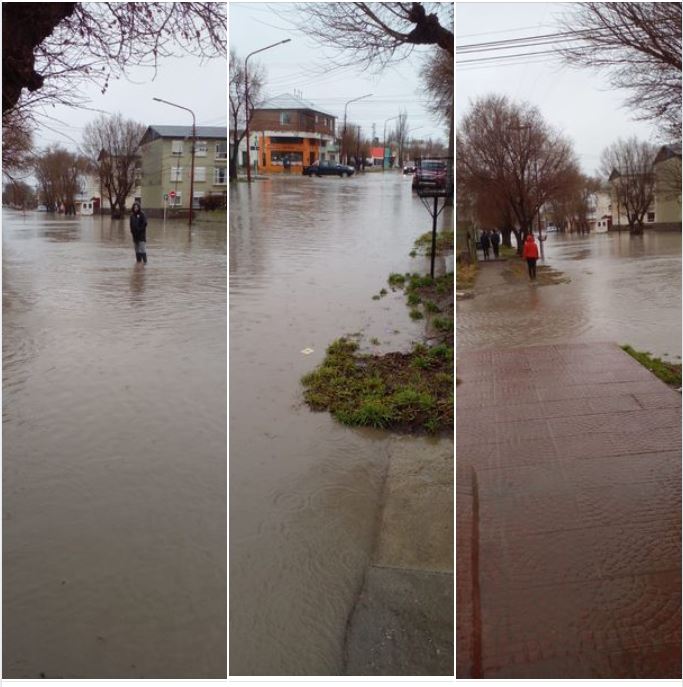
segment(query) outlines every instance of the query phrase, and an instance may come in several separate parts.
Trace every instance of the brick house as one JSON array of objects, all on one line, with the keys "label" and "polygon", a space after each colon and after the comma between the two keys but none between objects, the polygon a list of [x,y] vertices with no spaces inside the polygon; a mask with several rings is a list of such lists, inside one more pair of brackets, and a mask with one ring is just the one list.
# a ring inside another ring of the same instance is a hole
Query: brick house
[{"label": "brick house", "polygon": [[287,170],[287,160],[292,174],[301,173],[303,166],[310,165],[325,153],[330,160],[331,151],[335,151],[336,138],[335,134],[336,118],[310,103],[294,95],[284,94],[268,100],[254,110],[250,124],[251,163],[254,164],[254,155],[257,160],[258,171],[264,173],[281,173]]}]

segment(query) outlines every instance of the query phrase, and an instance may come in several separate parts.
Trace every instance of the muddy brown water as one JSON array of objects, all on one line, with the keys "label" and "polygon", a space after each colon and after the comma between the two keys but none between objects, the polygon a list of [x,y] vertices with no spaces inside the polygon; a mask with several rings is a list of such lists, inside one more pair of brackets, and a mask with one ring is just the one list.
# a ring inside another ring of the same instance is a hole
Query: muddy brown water
[{"label": "muddy brown water", "polygon": [[40,213],[3,212],[3,677],[222,677],[226,670],[226,222],[197,225],[191,235],[184,223],[149,221],[147,267],[136,266],[127,224],[102,218],[68,218]]},{"label": "muddy brown water", "polygon": [[510,287],[487,277],[485,265],[477,282],[475,298],[458,302],[456,322],[458,350],[466,350],[578,341],[611,341],[679,361],[681,354],[681,233],[647,232],[641,236],[631,236],[626,232],[609,232],[585,236],[550,234],[545,244],[546,264],[564,273],[570,283],[545,286],[531,286],[527,281]]},{"label": "muddy brown water", "polygon": [[[327,344],[342,335],[361,332],[361,348],[381,351],[398,350],[421,338],[424,325],[411,321],[401,291],[373,301],[390,273],[428,269],[426,259],[408,257],[416,236],[430,229],[429,215],[410,190],[410,178],[390,173],[344,179],[276,178],[230,189],[230,436],[230,535],[229,618],[231,675],[334,675],[342,673],[345,627],[372,551],[381,501],[382,483],[394,441],[421,451],[452,455],[452,441],[394,436],[386,432],[346,428],[332,420],[327,413],[312,413],[302,402],[301,376],[322,361]],[[374,336],[382,342],[377,347],[369,342]]]}]

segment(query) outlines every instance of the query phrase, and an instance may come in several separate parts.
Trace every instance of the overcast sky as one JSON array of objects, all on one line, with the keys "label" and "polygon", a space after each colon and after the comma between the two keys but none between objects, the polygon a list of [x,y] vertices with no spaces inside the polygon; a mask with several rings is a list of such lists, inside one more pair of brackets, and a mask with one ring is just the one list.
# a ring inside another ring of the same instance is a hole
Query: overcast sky
[{"label": "overcast sky", "polygon": [[[431,113],[420,85],[419,72],[425,56],[434,48],[420,46],[414,50],[410,58],[391,67],[378,74],[371,74],[352,68],[322,72],[317,65],[325,62],[324,50],[333,48],[314,43],[304,34],[293,29],[286,19],[275,13],[289,10],[292,6],[280,2],[276,6],[265,3],[239,3],[231,2],[229,6],[229,46],[243,59],[250,52],[287,38],[291,39],[290,43],[276,47],[250,59],[250,63],[257,61],[265,67],[267,77],[265,87],[269,97],[300,90],[304,99],[311,101],[324,111],[343,120],[345,101],[371,92],[373,97],[348,105],[348,121],[361,126],[365,135],[370,136],[374,122],[378,137],[382,137],[385,120],[398,114],[400,108],[406,108],[408,115],[408,127],[415,130],[410,135],[419,138],[430,137],[447,141],[447,132]],[[391,128],[395,122],[388,122],[387,127]]]},{"label": "overcast sky", "polygon": [[[227,60],[223,58],[203,62],[192,56],[184,56],[177,58],[160,58],[159,68],[155,79],[153,70],[146,68],[129,69],[128,80],[112,81],[107,92],[103,95],[98,87],[92,86],[82,91],[90,101],[88,106],[112,114],[120,111],[125,117],[147,125],[160,124],[192,125],[190,113],[151,100],[155,96],[189,107],[194,110],[198,125],[227,126]],[[35,136],[36,146],[41,147],[54,143],[59,143],[74,151],[80,143],[84,126],[100,115],[96,112],[66,107],[50,108],[46,109],[50,117],[60,121],[38,117],[42,124]]]},{"label": "overcast sky", "polygon": [[[650,124],[633,121],[631,110],[621,107],[627,92],[612,89],[605,78],[589,70],[570,69],[561,65],[559,59],[550,56],[528,57],[514,61],[527,62],[512,66],[475,64],[470,66],[458,65],[458,61],[497,53],[480,53],[470,56],[460,55],[456,60],[456,118],[463,117],[472,98],[492,93],[504,94],[517,101],[525,100],[537,106],[548,122],[559,128],[573,141],[584,172],[595,173],[602,149],[618,138],[636,136],[657,142],[654,127]],[[558,18],[570,8],[563,3],[457,3],[456,8],[456,46],[552,33],[559,30]],[[527,48],[527,52],[546,48]]]}]

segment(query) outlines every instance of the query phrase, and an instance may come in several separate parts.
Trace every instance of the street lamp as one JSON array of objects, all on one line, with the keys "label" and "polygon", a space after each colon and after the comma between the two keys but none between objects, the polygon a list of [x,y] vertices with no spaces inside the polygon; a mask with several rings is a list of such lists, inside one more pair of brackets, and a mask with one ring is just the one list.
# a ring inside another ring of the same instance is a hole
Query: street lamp
[{"label": "street lamp", "polygon": [[191,165],[189,210],[189,220],[188,225],[191,229],[193,214],[193,190],[194,178],[195,156],[196,126],[196,120],[194,112],[189,108],[159,98],[153,97],[153,100],[167,104],[187,111],[191,113],[193,122],[192,127]]},{"label": "street lamp", "polygon": [[401,115],[398,115],[387,119],[384,123],[383,146],[383,171],[385,170],[386,162],[386,126],[388,122],[396,119]]},{"label": "street lamp", "polygon": [[345,103],[344,114],[344,120],[342,138],[342,149],[340,157],[346,165],[348,163],[347,159],[344,159],[343,152],[344,154],[344,141],[347,128],[347,108],[350,103],[358,101],[369,97],[374,94],[368,94],[350,100]]},{"label": "street lamp", "polygon": [[282,44],[290,42],[292,40],[288,38],[252,52],[247,55],[245,59],[245,121],[245,137],[247,144],[247,154],[246,158],[247,170],[247,182],[251,184],[250,153],[249,128],[249,119],[250,121],[249,108],[248,81],[248,60],[251,56]]}]

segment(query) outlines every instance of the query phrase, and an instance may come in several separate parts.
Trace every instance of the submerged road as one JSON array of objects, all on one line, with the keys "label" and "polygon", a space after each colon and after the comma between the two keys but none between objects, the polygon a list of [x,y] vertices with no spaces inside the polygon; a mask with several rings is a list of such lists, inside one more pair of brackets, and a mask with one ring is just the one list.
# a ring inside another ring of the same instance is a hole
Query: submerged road
[{"label": "submerged road", "polygon": [[456,513],[457,541],[457,678],[681,678],[681,397],[613,344],[561,344],[534,347],[469,352],[458,355]]}]

